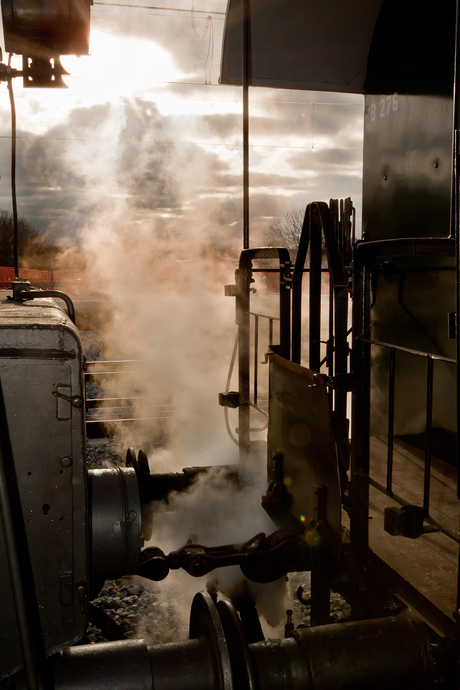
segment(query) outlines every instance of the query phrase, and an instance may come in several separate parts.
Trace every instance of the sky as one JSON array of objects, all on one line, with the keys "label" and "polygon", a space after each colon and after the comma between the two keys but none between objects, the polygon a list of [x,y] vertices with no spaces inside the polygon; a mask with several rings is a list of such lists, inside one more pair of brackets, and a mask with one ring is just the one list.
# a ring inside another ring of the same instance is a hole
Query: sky
[{"label": "sky", "polygon": [[[242,247],[242,88],[218,85],[226,0],[167,0],[154,8],[138,0],[116,3],[95,1],[91,11],[90,57],[63,57],[62,63],[72,76],[65,78],[68,90],[22,89],[22,79],[14,80],[18,134],[17,185],[19,215],[36,220],[51,241],[65,246],[86,243],[93,223],[112,223],[153,238],[183,237],[185,243],[204,244],[210,242],[219,247]],[[361,177],[363,110],[361,96],[254,88],[250,88],[250,219],[251,245],[263,244],[272,217],[312,201],[351,196],[359,212],[361,201]],[[11,124],[6,84],[0,85],[0,203],[2,208],[11,210],[10,175]],[[12,65],[21,68],[20,58],[13,57]]]}]

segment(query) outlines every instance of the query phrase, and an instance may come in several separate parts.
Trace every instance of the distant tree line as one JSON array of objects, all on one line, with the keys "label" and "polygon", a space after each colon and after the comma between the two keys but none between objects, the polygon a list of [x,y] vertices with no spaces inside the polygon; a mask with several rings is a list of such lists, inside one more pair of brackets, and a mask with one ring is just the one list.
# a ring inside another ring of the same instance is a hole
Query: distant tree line
[{"label": "distant tree line", "polygon": [[[56,267],[56,259],[61,250],[45,239],[37,226],[34,222],[19,215],[18,220],[18,228],[19,242],[18,246],[20,267],[28,267],[40,269],[49,269]],[[14,266],[14,251],[13,247],[14,233],[14,229],[13,214],[6,210],[0,210],[0,265],[5,266]]]},{"label": "distant tree line", "polygon": [[[270,246],[277,246],[286,247],[289,251],[292,261],[296,257],[302,230],[306,209],[306,205],[291,209],[274,217],[269,225],[267,238]],[[324,237],[322,234],[322,251],[325,252],[325,244]]]},{"label": "distant tree line", "polygon": [[[83,271],[86,267],[85,255],[81,248],[75,247],[65,249],[58,247],[48,240],[35,222],[19,215],[18,219],[19,249],[19,268],[36,268],[42,270],[49,270],[55,268],[77,268]],[[14,231],[13,215],[10,211],[0,210],[0,266],[14,266],[14,255],[13,245]]]},{"label": "distant tree line", "polygon": [[294,209],[291,209],[281,214],[276,215],[272,220],[269,227],[268,240],[271,246],[281,246],[286,248],[295,254],[297,250],[302,230],[306,207],[302,206]]}]

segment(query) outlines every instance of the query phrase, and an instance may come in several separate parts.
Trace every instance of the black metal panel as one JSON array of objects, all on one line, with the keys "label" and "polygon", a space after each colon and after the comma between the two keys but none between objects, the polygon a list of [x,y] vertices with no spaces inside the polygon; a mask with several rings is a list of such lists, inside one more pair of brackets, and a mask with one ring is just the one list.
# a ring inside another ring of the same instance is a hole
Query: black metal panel
[{"label": "black metal panel", "polygon": [[[338,3],[333,0],[270,0],[250,0],[250,49],[251,61],[248,84],[283,88],[362,93],[366,74],[368,53],[382,0],[344,0]],[[222,58],[221,83],[242,84],[242,0],[230,0],[228,4]]]},{"label": "black metal panel", "polygon": [[[453,69],[455,14],[455,0],[447,0],[434,7],[426,0],[383,0],[348,0],[338,3],[333,0],[291,0],[287,3],[280,0],[250,0],[250,85],[279,87],[284,88],[357,93],[448,93],[453,83]],[[221,83],[242,84],[242,0],[230,0],[228,5],[223,48],[221,75]]]},{"label": "black metal panel", "polygon": [[363,181],[363,229],[370,240],[404,237],[440,237],[449,235],[451,207],[453,126],[453,96],[415,95],[404,95],[393,93],[367,96],[365,100]]},{"label": "black metal panel", "polygon": [[[81,345],[76,330],[62,310],[49,303],[27,305],[9,302],[3,297],[0,302],[0,350],[11,351],[14,346],[27,352],[51,353],[50,358],[0,357],[0,373],[5,403],[7,422],[21,507],[15,519],[24,523],[26,551],[28,549],[43,639],[36,648],[50,654],[81,638],[87,623],[86,598],[88,586],[88,577],[86,477],[84,436]],[[2,593],[0,604],[0,678],[9,675],[23,665],[8,565],[5,555],[3,532],[0,528],[0,586]],[[54,358],[53,353],[59,351],[73,354],[72,358]]]},{"label": "black metal panel", "polygon": [[367,94],[365,102],[363,179],[363,229],[370,240],[403,237],[437,237],[450,235],[451,198],[453,162],[453,128],[454,124],[453,95],[455,52],[455,0],[448,0],[433,8],[431,3],[407,0],[402,4],[396,0],[385,0],[376,25],[369,54],[365,90]]},{"label": "black metal panel", "polygon": [[365,83],[365,92],[376,94],[384,93],[450,95],[453,86],[456,0],[444,0],[435,6],[427,0],[384,0],[375,28],[369,52],[367,73]]}]

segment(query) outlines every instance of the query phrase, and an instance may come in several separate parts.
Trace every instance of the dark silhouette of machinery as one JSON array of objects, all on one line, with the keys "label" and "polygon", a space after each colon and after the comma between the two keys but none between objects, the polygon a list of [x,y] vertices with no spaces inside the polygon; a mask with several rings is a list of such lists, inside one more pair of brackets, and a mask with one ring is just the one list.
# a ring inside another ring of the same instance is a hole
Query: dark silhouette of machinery
[{"label": "dark silhouette of machinery", "polygon": [[[459,598],[459,462],[454,440],[457,430],[457,316],[460,285],[458,255],[458,110],[456,30],[459,12],[453,0],[433,9],[428,3],[369,1],[276,2],[229,0],[222,64],[222,82],[361,93],[365,95],[363,239],[355,239],[352,201],[309,204],[294,266],[286,249],[244,247],[234,283],[225,290],[236,299],[239,390],[221,393],[221,406],[237,408],[240,462],[244,467],[260,444],[253,439],[252,420],[262,409],[257,396],[257,314],[251,313],[251,284],[268,267],[279,276],[279,327],[270,331],[267,463],[268,481],[262,504],[277,528],[271,535],[259,534],[243,544],[214,547],[190,543],[167,555],[155,547],[143,548],[142,506],[188,487],[204,469],[190,468],[173,475],[151,475],[145,455],[129,453],[125,469],[87,471],[85,459],[85,425],[82,348],[70,301],[65,297],[67,314],[55,300],[61,295],[38,293],[20,281],[0,301],[0,497],[2,520],[0,539],[0,676],[3,688],[225,688],[272,690],[280,688],[458,688]],[[311,570],[311,628],[290,630],[284,639],[266,641],[232,602],[198,593],[190,611],[190,640],[150,647],[138,640],[79,645],[88,624],[89,601],[104,578],[136,573],[160,581],[175,567],[197,576],[236,563],[248,579],[266,583],[294,571]],[[59,21],[65,2],[36,5],[12,1],[2,4],[7,40],[15,51],[30,57],[37,34],[41,36],[37,56],[49,62],[68,50],[84,52],[87,27],[78,20],[63,45]],[[329,624],[330,590],[338,590],[352,605],[352,622]],[[330,280],[326,346],[321,329],[321,274]],[[305,338],[302,314],[302,293],[309,293],[309,330]],[[70,2],[70,16],[86,14],[87,3]]]}]

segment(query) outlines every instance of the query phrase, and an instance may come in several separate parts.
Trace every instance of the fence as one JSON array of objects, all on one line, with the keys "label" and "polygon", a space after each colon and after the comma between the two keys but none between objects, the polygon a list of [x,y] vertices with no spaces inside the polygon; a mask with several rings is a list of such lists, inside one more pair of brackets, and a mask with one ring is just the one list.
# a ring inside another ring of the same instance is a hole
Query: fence
[{"label": "fence", "polygon": [[[71,286],[73,292],[80,294],[86,294],[88,287],[88,273],[84,271],[76,269],[62,269],[42,270],[30,268],[19,268],[19,276],[26,279],[34,286],[39,287],[48,287]],[[11,283],[15,280],[14,267],[8,267],[0,266],[0,289],[11,289]]]}]

